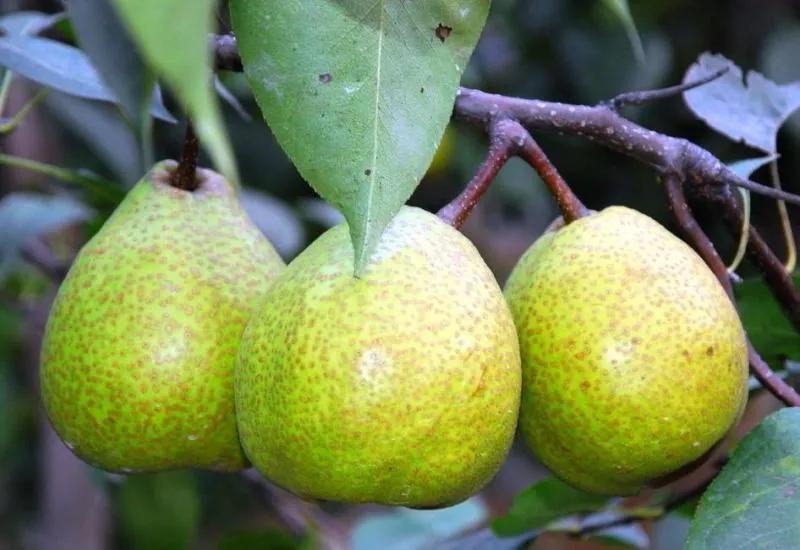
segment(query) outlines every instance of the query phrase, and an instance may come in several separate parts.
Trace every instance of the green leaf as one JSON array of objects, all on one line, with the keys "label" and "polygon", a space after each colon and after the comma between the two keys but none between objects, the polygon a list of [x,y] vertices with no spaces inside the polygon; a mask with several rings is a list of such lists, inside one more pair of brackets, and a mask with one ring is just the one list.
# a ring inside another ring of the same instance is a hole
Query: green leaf
[{"label": "green leaf", "polygon": [[590,494],[574,488],[555,478],[551,477],[538,482],[516,496],[507,514],[494,520],[491,527],[499,536],[512,536],[524,533],[534,529],[541,528],[562,517],[575,514],[600,510],[606,506],[608,498]]},{"label": "green leaf", "polygon": [[[785,315],[781,307],[775,300],[763,279],[748,280],[734,287],[741,319],[750,339],[755,347],[766,361],[775,368],[780,368],[782,363],[785,359],[800,360],[800,336]],[[795,285],[800,286],[800,276],[794,276]]]},{"label": "green leaf", "polygon": [[[117,97],[108,89],[95,69],[82,51],[74,47],[44,38],[24,35],[9,35],[0,37],[0,64],[13,72],[46,86],[68,94],[88,99],[117,103]],[[151,113],[156,117],[173,123],[175,118],[166,110],[159,94],[153,94],[151,104]]]},{"label": "green leaf", "polygon": [[636,25],[629,8],[628,0],[603,0],[604,4],[620,19],[626,31],[630,43],[637,61],[642,66],[645,62],[645,54],[642,42],[637,30]]},{"label": "green leaf", "polygon": [[153,92],[154,78],[150,71],[145,67],[136,50],[133,41],[119,19],[112,5],[106,0],[81,0],[69,2],[67,8],[82,49],[87,54],[107,85],[113,90],[127,118],[138,128],[142,127],[143,119],[147,114],[147,107]]},{"label": "green leaf", "polygon": [[228,179],[239,182],[233,151],[226,133],[216,96],[212,88],[211,61],[208,37],[212,31],[214,0],[115,0],[115,5],[138,45],[146,61],[159,77],[170,86],[192,117],[195,130],[200,140],[207,148],[216,166]]},{"label": "green leaf", "polygon": [[130,476],[126,479],[119,492],[118,497],[120,527],[131,547],[138,550],[177,550],[191,548],[198,529],[200,514],[200,500],[194,476],[187,472],[170,472],[158,474]]},{"label": "green leaf", "polygon": [[400,2],[393,0],[306,0],[297,3],[278,0],[239,0],[231,4],[231,14],[247,76],[258,103],[275,136],[303,176],[323,198],[339,209],[348,221],[354,245],[356,275],[362,272],[385,227],[417,186],[432,159],[450,117],[461,74],[478,39],[488,13],[490,0],[427,0],[423,2]]},{"label": "green leaf", "polygon": [[726,67],[727,72],[715,80],[697,88],[684,92],[684,99],[693,113],[716,131],[735,141],[740,141],[767,154],[775,154],[777,150],[777,133],[788,117],[800,107],[800,81],[779,85],[755,71],[749,71],[744,81],[741,68],[723,56],[703,53],[689,69],[684,77],[684,82],[696,81]]},{"label": "green leaf", "polygon": [[785,408],[768,417],[739,444],[731,459],[703,496],[690,529],[686,549],[691,550],[709,549],[796,548],[800,539],[800,408]]}]

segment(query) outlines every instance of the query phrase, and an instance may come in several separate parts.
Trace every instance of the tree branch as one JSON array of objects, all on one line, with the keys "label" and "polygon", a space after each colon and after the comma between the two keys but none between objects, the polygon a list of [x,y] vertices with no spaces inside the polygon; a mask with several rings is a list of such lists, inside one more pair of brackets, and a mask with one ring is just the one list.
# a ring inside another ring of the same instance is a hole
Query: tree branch
[{"label": "tree branch", "polygon": [[238,48],[236,38],[231,34],[222,34],[220,35],[211,35],[210,42],[214,59],[214,65],[216,70],[225,70],[239,72],[243,71],[243,67]]},{"label": "tree branch", "polygon": [[695,81],[655,90],[636,91],[623,93],[616,96],[610,100],[601,104],[606,106],[616,111],[625,106],[636,105],[640,105],[645,103],[673,97],[692,89],[702,86],[715,80],[728,72],[729,68],[726,66],[713,73]]},{"label": "tree branch", "polygon": [[496,176],[511,156],[519,156],[535,169],[556,199],[564,219],[568,223],[586,215],[588,211],[571,189],[526,129],[514,120],[502,119],[493,119],[489,125],[488,132],[490,140],[489,152],[484,162],[460,195],[437,213],[442,220],[457,228],[461,226],[481,197],[486,191]]},{"label": "tree branch", "polygon": [[754,192],[795,204],[800,204],[800,196],[774,189],[740,177],[734,173],[708,151],[684,139],[671,137],[645,128],[621,116],[606,105],[587,106],[518,98],[486,93],[478,90],[461,88],[455,103],[455,117],[482,128],[494,117],[504,117],[518,121],[531,132],[556,132],[585,137],[611,149],[651,165],[660,173],[675,173],[694,185],[733,185],[747,188]]}]

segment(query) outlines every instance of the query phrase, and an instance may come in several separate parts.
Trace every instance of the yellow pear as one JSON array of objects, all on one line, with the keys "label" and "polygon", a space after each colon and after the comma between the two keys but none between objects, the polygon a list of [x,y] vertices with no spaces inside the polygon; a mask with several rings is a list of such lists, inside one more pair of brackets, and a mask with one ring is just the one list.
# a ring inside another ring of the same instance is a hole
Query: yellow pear
[{"label": "yellow pear", "polygon": [[518,345],[512,319],[497,283],[471,243],[457,231],[423,210],[406,207],[390,222],[362,278],[353,278],[353,249],[346,224],[329,230],[293,261],[277,279],[245,330],[235,377],[237,416],[242,444],[249,459],[269,479],[303,497],[350,502],[370,502],[417,507],[439,507],[459,502],[476,492],[495,474],[511,445],[517,421],[521,377]]},{"label": "yellow pear", "polygon": [[83,247],[59,290],[48,321],[41,357],[42,393],[47,412],[57,433],[78,456],[103,469],[128,473],[188,467],[234,470],[247,466],[239,443],[234,415],[233,372],[241,335],[253,308],[284,264],[266,239],[257,231],[240,206],[234,188],[218,174],[198,169],[199,187],[194,191],[183,191],[168,184],[174,163],[161,163],[133,188],[97,234]]},{"label": "yellow pear", "polygon": [[677,470],[704,455],[737,420],[747,399],[748,364],[744,332],[737,314],[717,279],[695,252],[652,219],[628,208],[612,207],[542,236],[522,257],[504,289],[518,329],[523,367],[523,387],[520,423],[522,433],[535,454],[559,477],[579,488],[600,494],[621,495],[636,493],[643,485]]}]

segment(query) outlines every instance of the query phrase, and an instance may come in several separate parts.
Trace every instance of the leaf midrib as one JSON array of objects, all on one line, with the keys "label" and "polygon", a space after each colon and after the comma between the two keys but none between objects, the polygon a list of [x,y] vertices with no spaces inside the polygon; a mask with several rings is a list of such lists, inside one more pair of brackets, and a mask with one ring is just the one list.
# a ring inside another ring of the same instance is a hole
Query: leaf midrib
[{"label": "leaf midrib", "polygon": [[[373,115],[372,158],[370,164],[370,172],[368,184],[367,206],[364,218],[362,222],[363,226],[363,237],[361,251],[355,255],[359,258],[367,248],[370,241],[369,235],[374,203],[374,191],[376,182],[377,174],[378,135],[379,117],[379,109],[381,90],[381,82],[385,9],[385,0],[379,0],[378,5],[380,12],[380,17],[378,29],[377,63],[376,70],[376,76],[375,97]],[[361,257],[359,264],[363,264],[367,261]]]}]

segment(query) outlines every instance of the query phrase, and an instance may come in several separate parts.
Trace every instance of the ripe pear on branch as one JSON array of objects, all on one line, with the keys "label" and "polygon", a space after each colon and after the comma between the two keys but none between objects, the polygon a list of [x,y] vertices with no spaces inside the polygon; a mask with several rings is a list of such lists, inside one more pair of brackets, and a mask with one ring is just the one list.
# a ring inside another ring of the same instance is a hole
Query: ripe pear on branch
[{"label": "ripe pear on branch", "polygon": [[233,371],[242,332],[255,304],[285,264],[244,213],[232,185],[212,170],[196,170],[197,189],[183,190],[170,185],[175,163],[158,163],[129,193],[97,234],[83,247],[60,288],[48,321],[41,356],[41,380],[44,405],[57,433],[79,457],[107,471],[148,472],[184,467],[236,470],[247,464],[239,444],[234,414]]},{"label": "ripe pear on branch", "polygon": [[369,502],[427,508],[451,505],[474,494],[495,474],[510,447],[517,423],[521,372],[517,338],[510,312],[494,277],[468,239],[433,215],[407,206],[391,221],[361,279],[353,277],[353,249],[346,224],[334,227],[312,244],[277,278],[248,325],[242,341],[235,379],[237,416],[242,444],[249,459],[267,478],[303,497],[350,502]]},{"label": "ripe pear on branch", "polygon": [[520,425],[523,436],[537,456],[559,477],[585,491],[611,495],[634,494],[650,482],[669,474],[702,457],[738,420],[746,403],[748,367],[746,340],[737,312],[712,272],[691,248],[647,216],[623,207],[611,207],[542,236],[522,257],[504,288],[519,334],[523,371],[523,387]]}]

